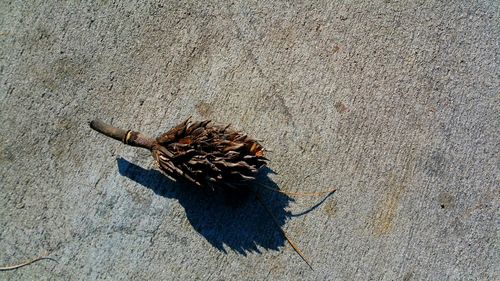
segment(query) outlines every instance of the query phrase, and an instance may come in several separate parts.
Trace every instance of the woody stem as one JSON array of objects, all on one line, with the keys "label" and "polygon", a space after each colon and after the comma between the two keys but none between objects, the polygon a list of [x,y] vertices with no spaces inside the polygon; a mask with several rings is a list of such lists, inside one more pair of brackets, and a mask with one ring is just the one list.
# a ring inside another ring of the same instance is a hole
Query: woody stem
[{"label": "woody stem", "polygon": [[145,148],[151,150],[155,142],[155,140],[144,135],[140,133],[129,130],[124,130],[110,125],[105,123],[100,120],[94,120],[90,122],[90,127],[95,130],[107,136],[120,141],[126,144],[133,146]]}]

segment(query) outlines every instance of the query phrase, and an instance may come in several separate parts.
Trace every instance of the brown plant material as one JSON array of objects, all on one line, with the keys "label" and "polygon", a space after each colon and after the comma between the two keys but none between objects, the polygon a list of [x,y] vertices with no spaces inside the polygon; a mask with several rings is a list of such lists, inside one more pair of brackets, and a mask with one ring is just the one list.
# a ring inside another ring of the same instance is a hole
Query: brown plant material
[{"label": "brown plant material", "polygon": [[0,271],[5,271],[17,269],[31,264],[41,260],[47,259],[48,260],[57,261],[52,258],[48,257],[47,254],[45,254],[27,261],[13,265],[7,266],[2,266],[0,267]]},{"label": "brown plant material", "polygon": [[[290,245],[294,250],[303,260],[309,267],[311,269],[313,269],[311,264],[309,260],[303,253],[297,245],[291,240],[286,232],[280,227],[279,228],[280,232],[285,239]],[[259,202],[264,208],[271,218],[275,224],[275,225],[279,226],[279,223],[268,206],[266,205],[258,194],[255,194],[258,196],[256,196]]]},{"label": "brown plant material", "polygon": [[106,135],[130,145],[145,148],[151,150],[153,156],[162,171],[175,179],[184,179],[199,187],[212,189],[219,188],[241,188],[247,186],[250,181],[254,180],[259,168],[266,164],[267,160],[264,156],[264,149],[257,141],[240,132],[234,130],[227,126],[212,124],[210,120],[194,122],[190,122],[190,118],[155,139],[149,138],[141,133],[119,129],[106,124],[98,120],[94,120],[89,124],[92,128]]}]

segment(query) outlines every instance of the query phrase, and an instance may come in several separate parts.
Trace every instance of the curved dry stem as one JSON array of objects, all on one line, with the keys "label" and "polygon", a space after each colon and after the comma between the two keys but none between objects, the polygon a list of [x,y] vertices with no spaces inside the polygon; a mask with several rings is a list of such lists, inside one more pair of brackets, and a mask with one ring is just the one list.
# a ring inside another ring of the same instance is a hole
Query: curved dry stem
[{"label": "curved dry stem", "polygon": [[285,191],[272,188],[258,182],[255,182],[259,185],[271,191],[287,195],[294,196],[308,196],[315,197],[322,196],[326,194],[328,194],[328,195],[335,192],[337,189],[334,188],[330,190],[326,191],[319,192],[313,193],[309,193],[293,192]]},{"label": "curved dry stem", "polygon": [[54,259],[44,255],[43,255],[41,256],[40,256],[22,263],[17,264],[8,266],[4,266],[0,267],[0,271],[5,271],[17,269],[31,264],[41,260],[42,260],[46,259],[58,262]]}]

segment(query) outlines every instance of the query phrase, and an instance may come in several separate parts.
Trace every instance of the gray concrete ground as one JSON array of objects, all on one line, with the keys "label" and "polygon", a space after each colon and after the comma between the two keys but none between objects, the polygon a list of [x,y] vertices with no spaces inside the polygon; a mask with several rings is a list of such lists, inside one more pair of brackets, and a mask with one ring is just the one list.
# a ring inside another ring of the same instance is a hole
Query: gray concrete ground
[{"label": "gray concrete ground", "polygon": [[[45,260],[17,270],[0,272],[0,280],[499,280],[499,75],[500,1],[277,1],[159,1],[155,2],[95,1],[4,1],[0,1],[0,265],[12,264],[46,252],[59,262]],[[188,186],[162,178],[155,170],[150,153],[120,144],[90,130],[87,123],[95,117],[152,135],[160,134],[189,115],[229,123],[259,138],[272,150],[268,183],[285,190],[311,192],[337,187],[339,191],[305,215],[291,216],[307,210],[322,198],[298,198],[294,201],[263,191],[281,224],[314,264],[311,271],[280,235],[261,206],[250,197],[240,208],[229,207],[218,195],[200,193]]]}]

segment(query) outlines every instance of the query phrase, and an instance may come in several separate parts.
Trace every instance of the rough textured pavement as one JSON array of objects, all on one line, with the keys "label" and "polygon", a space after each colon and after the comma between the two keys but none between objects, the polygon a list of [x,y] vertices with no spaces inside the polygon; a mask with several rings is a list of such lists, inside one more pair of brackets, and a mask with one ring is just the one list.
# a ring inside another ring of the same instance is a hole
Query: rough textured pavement
[{"label": "rough textured pavement", "polygon": [[[499,147],[499,75],[500,1],[303,1],[300,5],[285,1],[172,1],[168,2],[76,1],[4,1],[0,2],[0,265],[13,264],[47,252],[58,262],[45,260],[14,271],[0,272],[0,280],[364,280],[499,280]],[[91,131],[87,123],[97,117],[119,126],[157,135],[191,115],[230,124],[258,138],[272,151],[270,166],[263,176],[269,186],[291,191],[314,192],[336,187],[339,191],[311,210],[323,198],[285,198],[261,191],[279,221],[313,263],[313,272],[282,238],[261,205],[252,197],[240,203],[241,207],[229,206],[222,196],[202,193],[191,187],[160,177],[148,152],[129,147]]]}]

